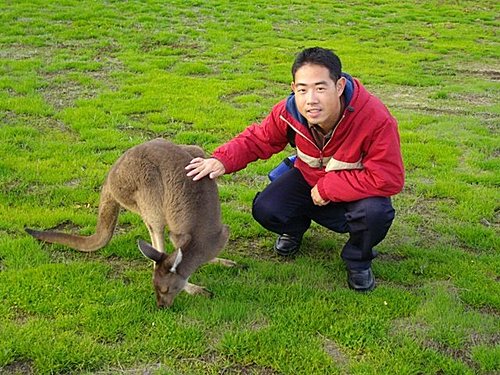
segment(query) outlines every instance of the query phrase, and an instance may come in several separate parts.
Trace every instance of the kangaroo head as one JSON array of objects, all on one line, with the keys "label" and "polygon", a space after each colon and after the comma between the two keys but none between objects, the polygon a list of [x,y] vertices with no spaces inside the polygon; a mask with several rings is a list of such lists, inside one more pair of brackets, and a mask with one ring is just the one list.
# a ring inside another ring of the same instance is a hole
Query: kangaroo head
[{"label": "kangaroo head", "polygon": [[148,258],[155,262],[153,277],[153,283],[156,295],[157,305],[159,308],[170,307],[178,293],[182,291],[188,280],[177,273],[177,267],[182,260],[182,251],[180,248],[173,253],[169,255],[159,251],[144,241],[139,241],[138,245],[141,252]]}]

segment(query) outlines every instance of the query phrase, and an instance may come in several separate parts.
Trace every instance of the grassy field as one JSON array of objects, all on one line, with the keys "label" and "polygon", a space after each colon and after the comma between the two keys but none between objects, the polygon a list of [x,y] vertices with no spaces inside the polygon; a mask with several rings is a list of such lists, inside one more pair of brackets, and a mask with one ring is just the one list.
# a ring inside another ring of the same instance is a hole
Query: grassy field
[{"label": "grassy field", "polygon": [[[498,374],[500,370],[500,294],[499,187],[500,49],[498,35],[500,4],[495,1],[375,1],[371,2],[247,0],[99,1],[0,1],[0,374]],[[94,232],[100,187],[110,166],[125,149],[155,137],[202,146],[208,153],[252,123],[261,120],[274,104],[289,94],[291,61],[299,50],[317,45],[334,49],[342,58],[345,71],[355,76],[384,101],[399,121],[407,176],[405,190],[393,200],[398,216],[373,265],[379,287],[370,294],[357,294],[346,288],[345,272],[339,254],[346,237],[315,226],[306,234],[301,254],[290,260],[282,260],[271,251],[275,237],[253,221],[250,210],[253,196],[267,184],[267,172],[291,150],[219,179],[224,222],[232,228],[231,240],[222,255],[248,267],[233,270],[207,264],[190,279],[215,293],[211,299],[180,294],[171,310],[157,310],[151,282],[151,264],[137,251],[136,240],[150,238],[138,215],[122,212],[115,236],[107,247],[88,255],[61,246],[40,244],[25,234],[23,227],[52,228],[86,234]]]}]

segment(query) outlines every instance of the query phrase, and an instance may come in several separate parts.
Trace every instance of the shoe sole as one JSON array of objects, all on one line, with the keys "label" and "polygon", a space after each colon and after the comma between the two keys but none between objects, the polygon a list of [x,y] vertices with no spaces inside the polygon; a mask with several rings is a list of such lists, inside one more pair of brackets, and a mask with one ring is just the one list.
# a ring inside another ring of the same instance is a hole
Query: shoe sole
[{"label": "shoe sole", "polygon": [[348,281],[348,284],[349,288],[357,292],[369,292],[375,289],[376,286],[376,282],[374,281],[371,285],[366,288],[357,288],[354,286]]},{"label": "shoe sole", "polygon": [[275,248],[274,247],[274,251],[280,256],[285,257],[290,257],[297,254],[299,251],[299,249],[297,249],[293,251],[288,252],[284,252],[280,251]]}]

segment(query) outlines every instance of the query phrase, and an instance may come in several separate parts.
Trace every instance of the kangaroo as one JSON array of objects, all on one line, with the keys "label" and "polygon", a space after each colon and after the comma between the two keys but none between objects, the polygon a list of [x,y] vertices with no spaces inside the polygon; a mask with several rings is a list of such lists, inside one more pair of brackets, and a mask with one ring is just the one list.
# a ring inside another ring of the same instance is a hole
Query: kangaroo
[{"label": "kangaroo", "polygon": [[[185,145],[177,145],[163,139],[158,138],[136,146],[126,151],[115,163],[108,174],[101,190],[99,209],[95,235],[82,236],[52,231],[38,231],[26,228],[27,233],[39,240],[51,243],[59,243],[84,252],[92,252],[105,246],[112,238],[121,207],[139,214],[148,228],[152,245],[142,241],[138,242],[140,251],[148,258],[154,261],[153,283],[158,307],[170,307],[178,293],[183,290],[191,294],[211,295],[205,288],[189,283],[187,278],[203,264],[209,262],[220,263],[227,266],[234,266],[234,262],[216,257],[228,241],[229,228],[221,223],[221,210],[216,181],[206,178],[195,182],[186,176],[185,167],[193,157],[204,156],[203,150],[197,146]],[[176,250],[170,255],[166,254],[164,246],[166,226],[168,227],[170,239]]]}]

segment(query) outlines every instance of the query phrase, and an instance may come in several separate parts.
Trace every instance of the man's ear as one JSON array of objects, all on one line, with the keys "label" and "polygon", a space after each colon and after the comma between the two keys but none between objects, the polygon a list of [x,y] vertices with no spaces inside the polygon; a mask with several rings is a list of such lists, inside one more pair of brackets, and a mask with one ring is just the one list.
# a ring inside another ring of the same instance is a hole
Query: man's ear
[{"label": "man's ear", "polygon": [[291,89],[295,94],[296,87],[294,82],[292,80],[291,85]]},{"label": "man's ear", "polygon": [[341,77],[337,80],[336,84],[336,88],[338,93],[339,98],[343,93],[346,85],[346,79],[345,77]]}]

